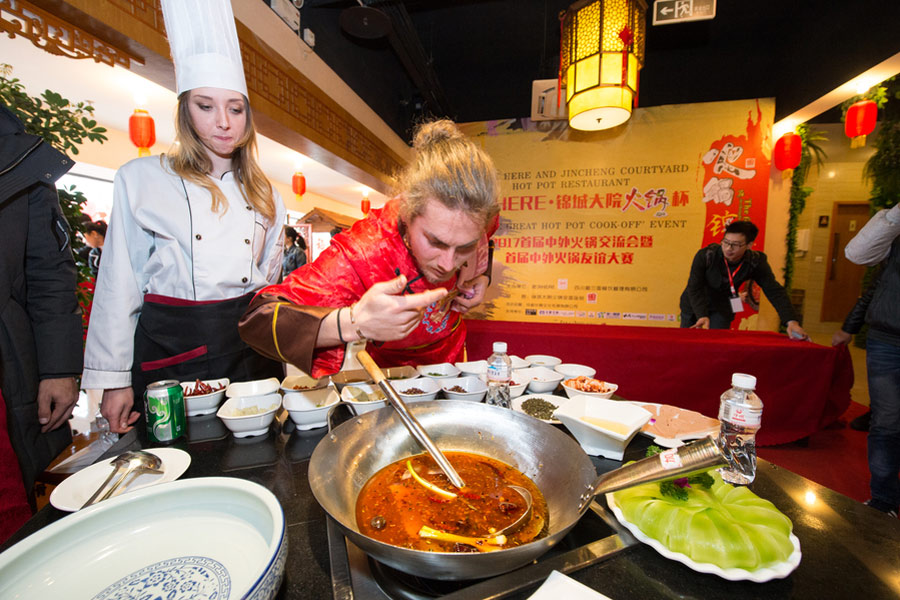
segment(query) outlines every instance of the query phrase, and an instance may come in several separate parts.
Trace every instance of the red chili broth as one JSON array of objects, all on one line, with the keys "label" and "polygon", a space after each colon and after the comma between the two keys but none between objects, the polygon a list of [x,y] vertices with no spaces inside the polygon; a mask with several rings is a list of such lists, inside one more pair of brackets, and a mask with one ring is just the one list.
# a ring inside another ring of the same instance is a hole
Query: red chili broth
[{"label": "red chili broth", "polygon": [[[533,499],[532,527],[525,525],[519,531],[508,535],[505,547],[520,545],[546,535],[548,519],[546,501],[535,484],[518,470],[495,459],[465,452],[444,452],[467,486],[460,490],[452,485],[431,457],[425,454],[402,459],[383,468],[368,481],[359,493],[356,506],[357,526],[364,535],[391,545],[420,550],[440,552],[464,552],[474,550],[471,546],[419,537],[418,532],[423,525],[443,532],[472,537],[488,536],[511,524],[523,514],[527,507],[521,495],[509,488],[509,484],[522,486],[531,492]],[[407,459],[420,477],[441,489],[457,493],[457,497],[449,499],[425,488],[408,473]],[[384,528],[376,529],[373,525],[374,517],[384,517]],[[535,527],[541,527],[540,533],[535,536]]]}]

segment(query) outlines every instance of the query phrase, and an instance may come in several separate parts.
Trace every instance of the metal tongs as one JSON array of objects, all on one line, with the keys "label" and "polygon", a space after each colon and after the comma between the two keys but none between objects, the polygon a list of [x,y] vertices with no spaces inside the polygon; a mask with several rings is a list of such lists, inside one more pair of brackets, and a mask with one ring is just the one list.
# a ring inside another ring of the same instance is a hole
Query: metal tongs
[{"label": "metal tongs", "polygon": [[410,412],[407,407],[373,359],[364,349],[357,353],[357,358],[362,365],[388,399],[413,437],[425,448],[454,486],[461,489],[465,484],[455,469],[429,436],[426,430]]}]

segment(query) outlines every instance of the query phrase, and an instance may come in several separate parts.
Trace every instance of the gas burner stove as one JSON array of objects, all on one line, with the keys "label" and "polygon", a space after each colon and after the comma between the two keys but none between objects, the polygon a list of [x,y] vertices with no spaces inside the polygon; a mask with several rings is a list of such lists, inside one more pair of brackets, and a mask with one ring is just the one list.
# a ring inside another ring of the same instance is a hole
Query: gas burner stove
[{"label": "gas burner stove", "polygon": [[328,531],[334,600],[429,600],[435,598],[450,600],[474,600],[525,597],[554,570],[570,573],[594,564],[638,543],[601,504],[595,501],[573,529],[555,546],[533,563],[509,573],[482,580],[452,581],[423,578],[404,573],[374,560],[344,537],[332,520],[328,518]]}]

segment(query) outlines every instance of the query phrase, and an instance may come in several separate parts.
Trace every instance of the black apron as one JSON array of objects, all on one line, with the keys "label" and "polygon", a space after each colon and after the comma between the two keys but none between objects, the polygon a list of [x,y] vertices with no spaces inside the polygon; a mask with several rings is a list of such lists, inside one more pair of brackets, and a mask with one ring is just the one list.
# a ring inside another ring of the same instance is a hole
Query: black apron
[{"label": "black apron", "polygon": [[165,379],[184,381],[215,379],[226,377],[233,381],[245,381],[275,377],[281,380],[284,375],[283,365],[259,354],[242,341],[238,332],[238,322],[256,293],[250,293],[240,297],[221,301],[193,301],[150,294],[146,295],[135,333],[132,378],[136,411],[143,414],[143,394],[148,384]]}]

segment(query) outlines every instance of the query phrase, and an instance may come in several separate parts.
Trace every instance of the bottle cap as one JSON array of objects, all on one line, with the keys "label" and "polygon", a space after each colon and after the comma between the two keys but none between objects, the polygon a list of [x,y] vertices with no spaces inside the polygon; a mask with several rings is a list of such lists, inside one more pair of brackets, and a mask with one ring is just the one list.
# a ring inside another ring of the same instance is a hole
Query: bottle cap
[{"label": "bottle cap", "polygon": [[732,386],[739,387],[745,389],[755,389],[757,381],[756,377],[748,374],[738,373],[733,373],[731,382]]},{"label": "bottle cap", "polygon": [[492,348],[494,353],[507,353],[507,342],[494,342]]}]

